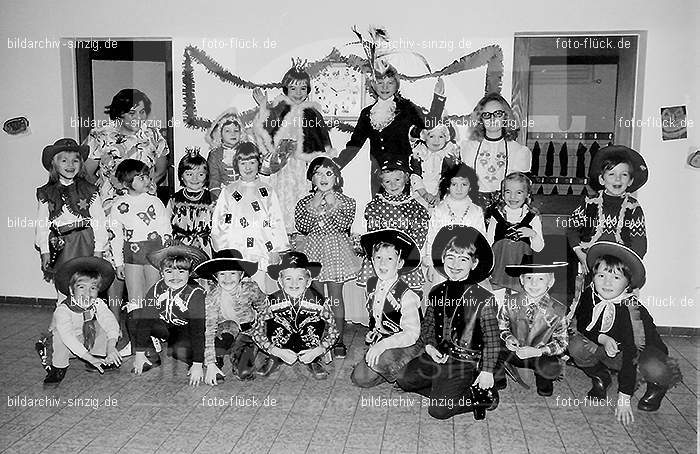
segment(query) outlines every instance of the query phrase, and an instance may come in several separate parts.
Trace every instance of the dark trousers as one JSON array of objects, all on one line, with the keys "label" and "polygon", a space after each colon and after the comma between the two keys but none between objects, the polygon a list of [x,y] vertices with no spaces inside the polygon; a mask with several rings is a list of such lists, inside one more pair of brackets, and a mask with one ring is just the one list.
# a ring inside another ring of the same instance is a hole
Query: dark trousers
[{"label": "dark trousers", "polygon": [[558,356],[543,355],[539,357],[525,359],[521,359],[513,352],[503,349],[500,354],[496,370],[494,374],[495,381],[501,381],[506,379],[503,363],[507,362],[512,365],[519,368],[525,368],[533,370],[538,388],[548,385],[555,379],[559,377],[562,371],[562,367]]},{"label": "dark trousers", "polygon": [[472,411],[470,388],[479,372],[474,363],[457,361],[450,359],[444,364],[435,363],[427,353],[423,353],[422,355],[412,360],[406,367],[405,373],[396,381],[403,390],[420,394],[430,399],[428,411],[431,416],[437,419],[447,419],[456,415]]},{"label": "dark trousers", "polygon": [[224,333],[220,336],[215,337],[215,354],[217,358],[221,358],[230,353],[233,372],[240,375],[251,372],[255,367],[255,359],[257,351],[256,345],[252,338],[246,334],[240,333],[235,336],[230,333]]},{"label": "dark trousers", "polygon": [[135,340],[133,346],[138,350],[152,350],[153,348],[150,338],[153,337],[160,339],[165,339],[167,343],[167,353],[175,359],[185,362],[188,366],[192,364],[193,360],[193,353],[192,344],[187,326],[171,325],[162,320],[149,318],[135,319],[129,319],[129,328]]}]

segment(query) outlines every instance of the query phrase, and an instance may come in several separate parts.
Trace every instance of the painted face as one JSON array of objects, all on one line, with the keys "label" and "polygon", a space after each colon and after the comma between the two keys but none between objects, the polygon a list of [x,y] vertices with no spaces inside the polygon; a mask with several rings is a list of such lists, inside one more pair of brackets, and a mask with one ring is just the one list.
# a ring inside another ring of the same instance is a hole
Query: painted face
[{"label": "painted face", "polygon": [[633,180],[631,169],[627,163],[620,163],[611,169],[603,172],[599,177],[600,184],[604,186],[605,190],[609,195],[620,196],[626,192],[628,187],[632,184]]},{"label": "painted face", "polygon": [[465,177],[452,177],[449,188],[449,193],[451,197],[457,200],[463,200],[467,198],[469,194],[470,186],[469,180]]},{"label": "painted face", "polygon": [[444,270],[449,280],[454,281],[460,281],[466,279],[470,273],[478,264],[478,259],[474,258],[471,254],[464,252],[461,253],[450,249],[445,254],[443,258]]},{"label": "painted face", "polygon": [[611,299],[616,297],[623,293],[629,286],[629,281],[620,270],[616,269],[614,270],[606,265],[603,261],[598,267],[598,271],[594,274],[593,279],[594,287],[597,293],[602,297],[606,299]]},{"label": "painted face", "polygon": [[234,123],[226,124],[221,130],[221,138],[222,144],[226,147],[231,148],[238,144],[240,140],[241,136],[241,131],[238,125]]},{"label": "painted face", "polygon": [[392,97],[396,94],[398,87],[396,80],[392,77],[382,77],[384,78],[377,79],[377,81],[373,83],[374,88],[379,98],[383,100],[386,100]]},{"label": "painted face", "polygon": [[194,168],[186,170],[182,175],[182,180],[184,181],[186,189],[193,192],[200,191],[204,188],[204,186],[206,179],[206,171],[204,166],[198,166]]},{"label": "painted face", "polygon": [[239,284],[242,278],[243,272],[236,270],[229,270],[225,271],[221,271],[216,273],[216,279],[219,287],[226,291],[231,291],[235,289]]},{"label": "painted face", "polygon": [[127,130],[131,132],[136,132],[141,128],[142,124],[148,117],[144,106],[143,101],[139,101],[139,103],[133,107],[129,112],[124,113],[121,117],[122,123],[122,127]]},{"label": "painted face", "polygon": [[500,102],[493,100],[486,103],[483,108],[481,114],[481,121],[483,122],[486,133],[490,137],[498,137],[501,133],[501,129],[505,123],[504,123],[507,118],[505,110]]},{"label": "painted face", "polygon": [[253,158],[241,159],[238,163],[238,169],[242,180],[248,182],[255,180],[258,173],[259,168],[259,164],[257,158]]},{"label": "painted face", "polygon": [[449,133],[443,128],[439,128],[428,133],[426,139],[426,145],[429,151],[438,151],[443,149],[446,145],[449,140]]},{"label": "painted face", "polygon": [[529,194],[528,193],[526,184],[527,183],[513,180],[507,180],[504,184],[503,198],[507,206],[513,209],[521,208],[525,203]]},{"label": "painted face", "polygon": [[134,176],[131,187],[129,191],[130,193],[139,194],[146,193],[149,189],[151,182],[150,175],[146,174],[138,174]]},{"label": "painted face", "polygon": [[290,296],[296,298],[301,297],[307,288],[311,285],[311,281],[308,270],[299,268],[290,268],[290,269],[281,270],[278,282],[281,288]]},{"label": "painted face", "polygon": [[391,170],[393,171],[382,172],[380,175],[380,184],[388,195],[398,195],[403,192],[409,177],[403,170]]},{"label": "painted face", "polygon": [[71,288],[71,295],[75,303],[82,308],[86,308],[91,306],[98,295],[99,289],[99,280],[86,277],[79,277]]},{"label": "painted face", "polygon": [[398,251],[392,247],[383,247],[373,253],[372,260],[372,264],[379,279],[387,281],[388,280],[393,280],[398,274],[398,270],[403,267],[404,261],[400,256]]},{"label": "painted face", "polygon": [[189,270],[170,267],[165,267],[161,272],[162,277],[167,287],[173,290],[179,289],[185,286],[189,279],[190,274]]},{"label": "painted face", "polygon": [[305,80],[301,80],[293,79],[287,87],[287,95],[294,104],[299,104],[303,102],[308,96],[309,92],[309,88]]},{"label": "painted face", "polygon": [[80,170],[81,168],[79,153],[71,151],[62,151],[54,156],[53,160],[54,166],[60,177],[66,180],[73,180]]},{"label": "painted face", "polygon": [[552,273],[530,273],[521,275],[520,281],[526,293],[532,298],[539,298],[545,295],[553,285],[555,280]]}]

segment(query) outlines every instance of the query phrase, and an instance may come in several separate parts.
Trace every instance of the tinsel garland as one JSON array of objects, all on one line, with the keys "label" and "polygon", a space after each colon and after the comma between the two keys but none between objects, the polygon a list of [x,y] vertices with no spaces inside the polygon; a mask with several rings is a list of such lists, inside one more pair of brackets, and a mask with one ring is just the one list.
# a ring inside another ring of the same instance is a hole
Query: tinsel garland
[{"label": "tinsel garland", "polygon": [[[244,79],[232,73],[223,67],[205,52],[195,46],[190,45],[185,48],[183,66],[183,119],[186,126],[192,129],[207,130],[213,121],[197,116],[193,60],[202,65],[211,74],[223,82],[242,88],[251,90],[255,88],[269,89],[274,88],[281,88],[281,82],[273,83],[255,83]],[[402,80],[413,81],[454,74],[483,66],[487,67],[485,93],[494,92],[500,93],[503,75],[503,54],[499,45],[490,45],[459,59],[437,71],[419,76],[411,76],[399,75]],[[344,56],[334,47],[329,55],[318,61],[307,63],[306,70],[312,79],[331,64],[343,63],[361,72],[366,72],[369,67],[367,59],[354,55]],[[333,121],[330,126],[342,132],[350,133],[354,132],[354,126],[348,123]],[[251,124],[258,108],[253,108],[241,113],[240,117],[244,124]],[[447,117],[451,121],[468,119],[467,115],[454,115]],[[420,106],[424,113],[428,112],[427,108]]]}]

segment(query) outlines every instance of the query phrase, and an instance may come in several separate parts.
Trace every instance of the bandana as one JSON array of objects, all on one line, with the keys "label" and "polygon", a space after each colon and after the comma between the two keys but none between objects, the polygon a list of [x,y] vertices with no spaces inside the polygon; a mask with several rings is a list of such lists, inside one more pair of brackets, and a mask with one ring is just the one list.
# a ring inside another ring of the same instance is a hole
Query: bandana
[{"label": "bandana", "polygon": [[598,320],[602,317],[600,332],[603,333],[607,333],[612,327],[615,321],[616,311],[615,304],[619,304],[624,300],[633,296],[633,294],[625,292],[612,299],[607,300],[601,297],[595,290],[592,283],[591,286],[595,300],[599,300],[593,307],[592,321],[586,326],[586,330],[589,331],[594,327]]},{"label": "bandana", "polygon": [[83,316],[83,324],[82,328],[83,338],[83,344],[88,351],[92,349],[94,345],[96,334],[96,328],[95,324],[96,320],[96,309],[94,303],[90,307],[85,308],[75,303],[72,297],[69,303],[67,299],[63,302],[72,312],[84,315]]}]

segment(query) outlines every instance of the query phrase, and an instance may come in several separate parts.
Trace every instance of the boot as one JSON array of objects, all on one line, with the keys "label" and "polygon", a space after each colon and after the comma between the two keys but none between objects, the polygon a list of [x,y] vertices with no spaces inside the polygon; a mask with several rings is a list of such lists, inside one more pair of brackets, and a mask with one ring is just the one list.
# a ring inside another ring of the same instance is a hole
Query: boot
[{"label": "boot", "polygon": [[44,385],[54,386],[58,386],[65,376],[68,367],[63,368],[59,368],[51,366],[44,381]]},{"label": "boot", "polygon": [[592,399],[604,399],[608,396],[606,392],[612,381],[610,374],[606,367],[601,364],[592,367],[583,368],[581,369],[592,379],[592,387],[587,394],[588,397]]},{"label": "boot", "polygon": [[535,374],[536,387],[537,389],[537,394],[544,397],[548,397],[552,396],[553,392],[553,380],[545,378],[539,375]]},{"label": "boot", "polygon": [[266,361],[255,373],[260,376],[266,377],[270,375],[276,371],[280,366],[283,362],[278,358],[273,356],[269,356]]},{"label": "boot", "polygon": [[663,398],[667,392],[668,388],[649,382],[647,385],[647,390],[638,403],[638,410],[653,412],[658,410],[661,404]]}]

